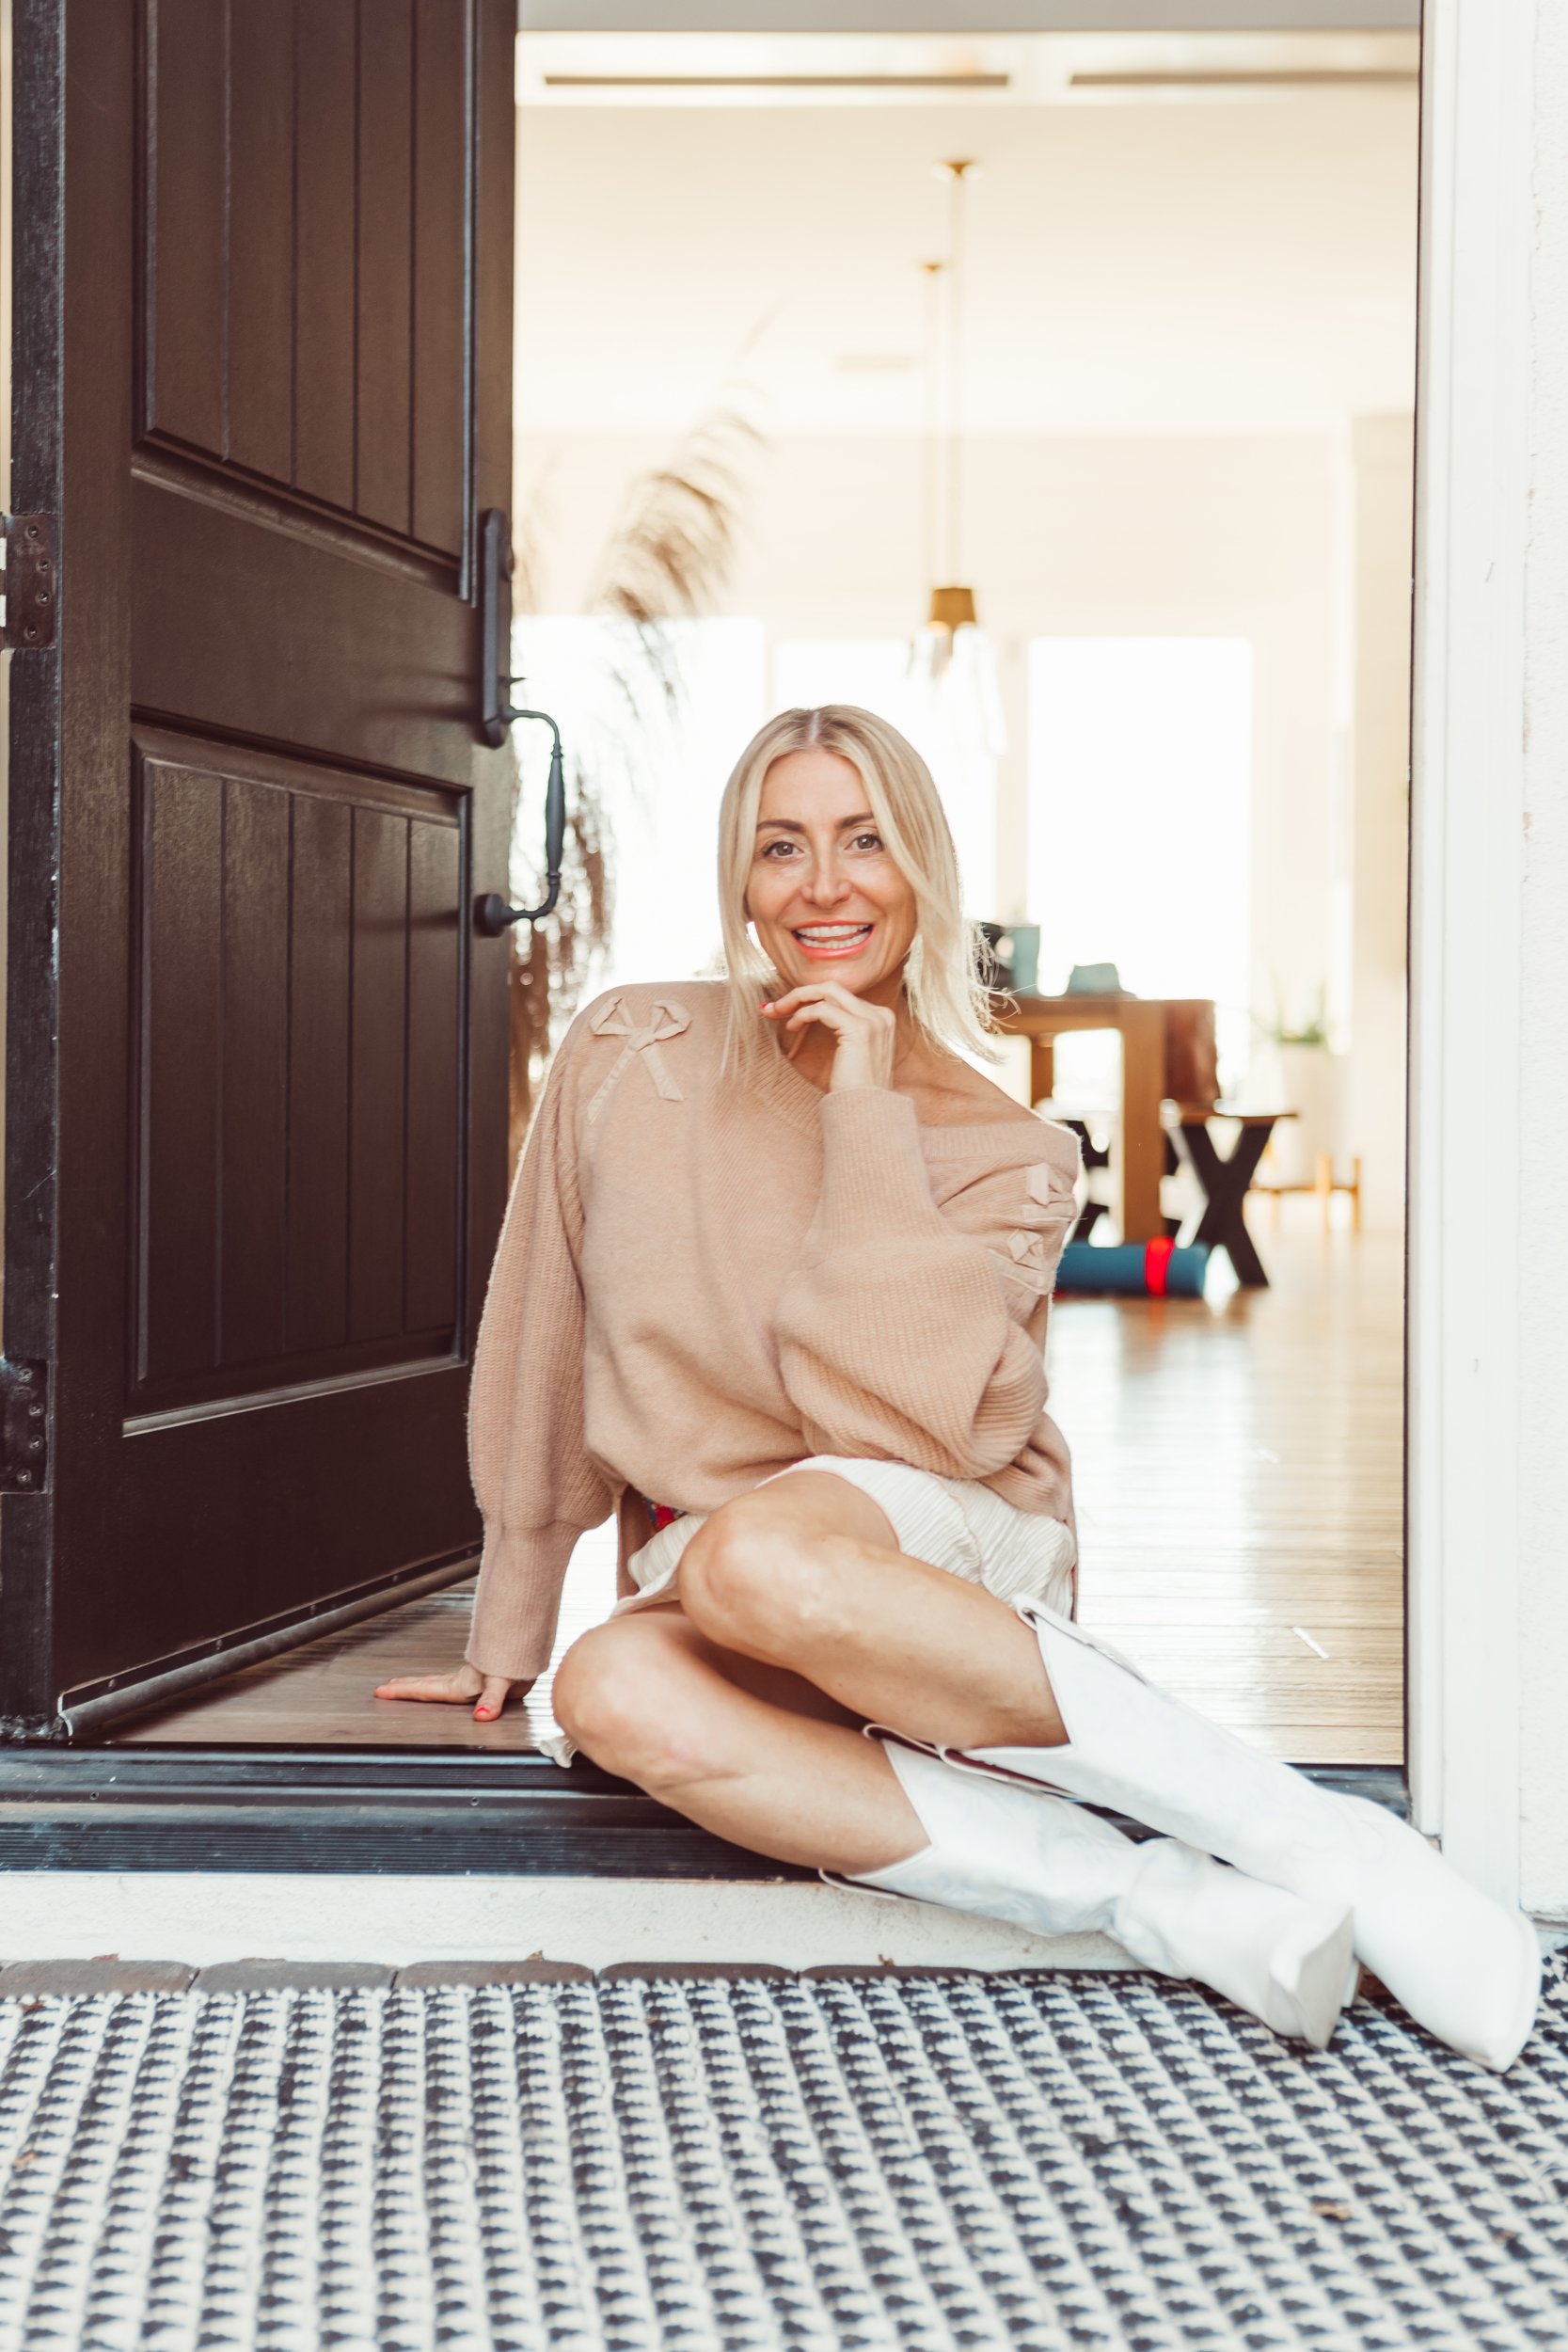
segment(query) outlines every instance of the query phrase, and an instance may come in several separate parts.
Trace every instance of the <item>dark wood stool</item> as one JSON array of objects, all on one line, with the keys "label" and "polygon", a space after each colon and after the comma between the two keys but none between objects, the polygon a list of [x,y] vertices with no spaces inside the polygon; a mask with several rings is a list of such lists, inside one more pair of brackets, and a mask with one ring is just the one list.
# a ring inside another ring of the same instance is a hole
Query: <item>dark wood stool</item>
[{"label": "dark wood stool", "polygon": [[[1222,1103],[1210,1109],[1192,1104],[1176,1104],[1177,1121],[1170,1134],[1176,1150],[1192,1169],[1204,1195],[1205,1205],[1193,1229],[1180,1236],[1183,1244],[1226,1248],[1239,1280],[1245,1287],[1268,1287],[1268,1277],[1244,1222],[1244,1199],[1276,1123],[1296,1115],[1289,1111],[1253,1111],[1228,1107]],[[1228,1158],[1222,1158],[1210,1130],[1211,1119],[1227,1118],[1239,1126],[1239,1137]]]}]

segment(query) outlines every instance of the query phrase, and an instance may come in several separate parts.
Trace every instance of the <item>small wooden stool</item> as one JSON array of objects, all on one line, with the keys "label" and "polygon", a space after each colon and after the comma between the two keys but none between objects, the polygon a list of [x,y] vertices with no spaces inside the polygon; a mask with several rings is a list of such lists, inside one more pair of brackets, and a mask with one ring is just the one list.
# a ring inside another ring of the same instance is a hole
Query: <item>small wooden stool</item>
[{"label": "small wooden stool", "polygon": [[1331,1232],[1332,1197],[1336,1194],[1345,1195],[1352,1200],[1352,1229],[1358,1233],[1362,1231],[1362,1157],[1354,1154],[1351,1160],[1351,1175],[1348,1181],[1337,1178],[1331,1153],[1315,1154],[1313,1181],[1309,1184],[1254,1183],[1253,1189],[1272,1200],[1274,1222],[1277,1225],[1280,1200],[1287,1193],[1310,1194],[1320,1200],[1323,1232]]}]

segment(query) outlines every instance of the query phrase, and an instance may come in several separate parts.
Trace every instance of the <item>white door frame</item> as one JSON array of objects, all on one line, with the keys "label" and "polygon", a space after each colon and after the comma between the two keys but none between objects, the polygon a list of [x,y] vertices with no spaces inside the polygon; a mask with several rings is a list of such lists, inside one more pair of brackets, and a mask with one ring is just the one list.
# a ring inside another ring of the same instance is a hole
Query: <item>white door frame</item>
[{"label": "white door frame", "polygon": [[1526,817],[1526,580],[1530,488],[1532,55],[1539,0],[1428,0],[1424,36],[1413,776],[1409,1438],[1409,1765],[1416,1817],[1469,1876],[1517,1900],[1520,1875],[1519,1349],[1520,1262],[1521,929]]}]

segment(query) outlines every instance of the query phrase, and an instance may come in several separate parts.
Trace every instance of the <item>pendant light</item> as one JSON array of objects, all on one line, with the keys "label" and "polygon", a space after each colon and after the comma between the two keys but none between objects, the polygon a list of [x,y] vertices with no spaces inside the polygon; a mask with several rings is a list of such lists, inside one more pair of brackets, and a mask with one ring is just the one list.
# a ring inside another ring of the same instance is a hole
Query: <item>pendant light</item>
[{"label": "pendant light", "polygon": [[909,732],[932,770],[953,833],[970,914],[989,918],[997,904],[997,761],[1007,746],[995,647],[978,622],[974,590],[964,582],[962,555],[966,180],[975,166],[966,158],[939,167],[949,183],[949,250],[945,260],[922,264],[926,286],[922,556],[929,590],[928,616],[911,643],[908,699]]},{"label": "pendant light", "polygon": [[974,159],[950,159],[939,167],[949,181],[949,252],[941,278],[945,294],[943,418],[940,445],[936,576],[948,583],[932,585],[927,626],[944,633],[949,646],[955,630],[978,623],[974,588],[962,581],[962,542],[965,246],[967,179],[974,167]]},{"label": "pendant light", "polygon": [[921,566],[922,578],[928,583],[937,579],[942,556],[939,518],[942,505],[942,400],[939,374],[944,289],[942,282],[945,265],[940,259],[921,263],[924,286],[922,365]]}]

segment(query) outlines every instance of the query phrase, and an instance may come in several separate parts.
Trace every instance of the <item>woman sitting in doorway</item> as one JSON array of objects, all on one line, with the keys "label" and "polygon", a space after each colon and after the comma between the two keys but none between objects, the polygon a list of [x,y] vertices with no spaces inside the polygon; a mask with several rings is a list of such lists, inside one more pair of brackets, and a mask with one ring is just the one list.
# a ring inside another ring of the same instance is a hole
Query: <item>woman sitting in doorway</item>
[{"label": "woman sitting in doorway", "polygon": [[[471,1456],[487,1537],[467,1665],[454,1674],[391,1681],[381,1697],[467,1702],[488,1721],[548,1664],[564,1572],[578,1536],[620,1508],[625,1598],[562,1659],[553,1688],[558,1721],[586,1755],[728,1840],[838,1880],[1057,1932],[1101,1929],[1148,1966],[1212,1986],[1284,2034],[1325,2045],[1364,1960],[1422,2025],[1488,2065],[1507,2066],[1529,2031],[1540,1975],[1534,1931],[1461,1880],[1417,1834],[1375,1804],[1324,1791],[1176,1703],[1073,1623],[1075,1550],[1067,1448],[1047,1411],[1042,1339],[1055,1263],[1074,1214],[1075,1140],[1011,1102],[954,1049],[984,1047],[984,1006],[949,834],[927,767],[895,730],[864,710],[837,706],[773,719],[744,751],[721,811],[720,882],[729,979],[625,991],[584,1010],[559,1051],[516,1183],[491,1283],[474,1376]],[[1158,1834],[1136,1843],[1078,1800],[1120,1811]]]}]

